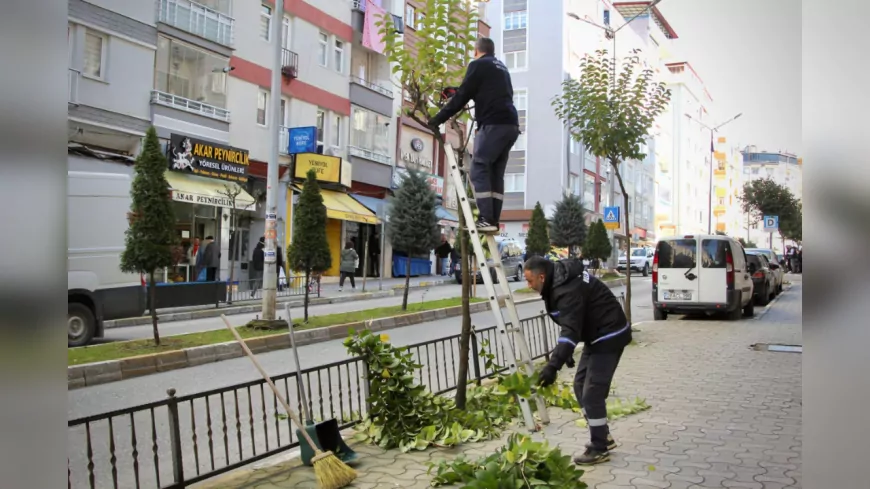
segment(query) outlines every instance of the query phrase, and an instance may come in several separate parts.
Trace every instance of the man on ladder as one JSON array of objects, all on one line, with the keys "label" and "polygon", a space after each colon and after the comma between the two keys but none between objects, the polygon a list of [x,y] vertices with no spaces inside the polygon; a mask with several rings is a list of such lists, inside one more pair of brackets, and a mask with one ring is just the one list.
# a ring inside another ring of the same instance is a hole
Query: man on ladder
[{"label": "man on ladder", "polygon": [[482,37],[476,41],[474,54],[476,59],[469,64],[463,81],[447,103],[429,122],[430,126],[436,127],[441,125],[460,111],[473,99],[476,127],[471,174],[479,215],[475,226],[480,233],[490,234],[497,233],[504,196],[504,176],[510,151],[520,134],[517,112],[513,102],[513,92],[510,74],[504,64],[494,56],[494,44],[491,39]]},{"label": "man on ladder", "polygon": [[621,304],[607,286],[584,270],[582,262],[571,258],[553,262],[535,255],[525,263],[524,273],[528,286],[541,294],[548,314],[561,328],[560,336],[548,363],[540,374],[539,383],[544,386],[553,384],[561,367],[572,359],[576,345],[580,342],[584,344],[574,380],[574,391],[588,425],[591,439],[584,453],[574,458],[574,462],[581,465],[592,465],[609,460],[609,451],[617,447],[607,425],[606,401],[614,374],[624,349],[632,340],[631,329]]}]

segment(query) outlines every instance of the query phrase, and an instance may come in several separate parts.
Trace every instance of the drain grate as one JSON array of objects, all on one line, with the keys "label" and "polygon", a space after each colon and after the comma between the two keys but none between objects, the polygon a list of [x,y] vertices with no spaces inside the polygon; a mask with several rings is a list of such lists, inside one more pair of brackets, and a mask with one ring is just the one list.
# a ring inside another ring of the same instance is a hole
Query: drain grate
[{"label": "drain grate", "polygon": [[802,345],[769,344],[757,343],[749,347],[757,351],[785,352],[792,353],[802,353]]}]

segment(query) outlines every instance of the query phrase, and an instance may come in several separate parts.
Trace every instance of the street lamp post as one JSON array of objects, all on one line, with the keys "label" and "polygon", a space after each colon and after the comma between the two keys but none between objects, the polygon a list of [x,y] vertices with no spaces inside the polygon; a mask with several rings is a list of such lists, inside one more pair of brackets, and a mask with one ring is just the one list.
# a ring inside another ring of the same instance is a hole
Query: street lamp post
[{"label": "street lamp post", "polygon": [[702,126],[710,132],[710,161],[709,170],[708,193],[708,234],[712,234],[712,202],[713,194],[712,190],[713,186],[714,144],[714,132],[717,132],[720,128],[742,116],[741,112],[715,127],[710,127],[699,120],[686,113],[685,116]]}]

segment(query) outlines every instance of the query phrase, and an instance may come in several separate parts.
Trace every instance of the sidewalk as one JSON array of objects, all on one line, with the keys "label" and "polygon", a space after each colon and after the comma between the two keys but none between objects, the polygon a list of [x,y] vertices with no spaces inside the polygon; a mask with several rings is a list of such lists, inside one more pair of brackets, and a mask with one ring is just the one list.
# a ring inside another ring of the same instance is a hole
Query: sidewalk
[{"label": "sidewalk", "polygon": [[[638,487],[654,487],[674,489],[732,487],[772,489],[801,488],[801,354],[755,351],[748,347],[755,343],[801,344],[801,288],[799,283],[781,297],[780,312],[760,319],[735,322],[706,319],[659,321],[639,324],[635,339],[638,345],[627,347],[615,379],[615,389],[619,398],[645,397],[652,409],[614,422],[611,430],[620,445],[608,463],[589,468],[582,479],[591,487],[603,489]],[[455,458],[460,452],[475,457],[491,452],[503,443],[502,439],[448,450],[434,449],[403,454],[358,444],[353,447],[361,454],[355,488],[429,488],[428,462]],[[294,461],[284,461],[268,467],[240,470],[196,486],[204,488],[314,488],[313,471]],[[570,454],[581,450],[587,438],[587,429],[575,427],[576,414],[550,408],[551,424],[543,431],[546,438]],[[569,380],[573,373],[562,369],[562,380]]]},{"label": "sidewalk", "polygon": [[[355,292],[346,283],[345,292],[339,292],[339,284],[321,284],[321,296],[312,295],[309,299],[309,305],[318,305],[394,296],[396,292],[404,289],[405,278],[384,279],[380,285],[377,278],[368,278],[366,284],[366,292],[362,292],[362,279],[357,277],[357,287]],[[256,312],[262,310],[262,299],[236,301],[232,304],[221,303],[218,307],[208,305],[158,309],[160,323],[215,317],[225,314],[229,315]],[[455,284],[453,277],[433,276],[412,277],[408,288],[413,289]],[[145,316],[105,321],[103,326],[108,329],[113,328],[151,324],[151,317],[146,314]],[[277,297],[280,305],[290,302],[292,308],[303,306],[304,295]]]}]

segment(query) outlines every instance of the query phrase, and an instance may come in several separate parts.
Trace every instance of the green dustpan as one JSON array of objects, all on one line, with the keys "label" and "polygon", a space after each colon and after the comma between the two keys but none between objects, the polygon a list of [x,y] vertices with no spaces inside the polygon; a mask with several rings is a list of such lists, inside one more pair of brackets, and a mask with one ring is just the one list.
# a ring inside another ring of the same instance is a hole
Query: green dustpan
[{"label": "green dustpan", "polygon": [[[285,307],[288,317],[289,333],[297,374],[297,383],[303,412],[305,416],[305,430],[320,451],[330,451],[344,463],[354,462],[359,456],[342,440],[337,420],[333,418],[319,423],[313,422],[302,382],[301,371],[294,335],[292,319],[290,315],[289,302]],[[300,441],[301,457],[304,465],[312,466],[312,459],[315,455],[315,447],[311,447],[302,435],[298,428],[295,433]]]}]

